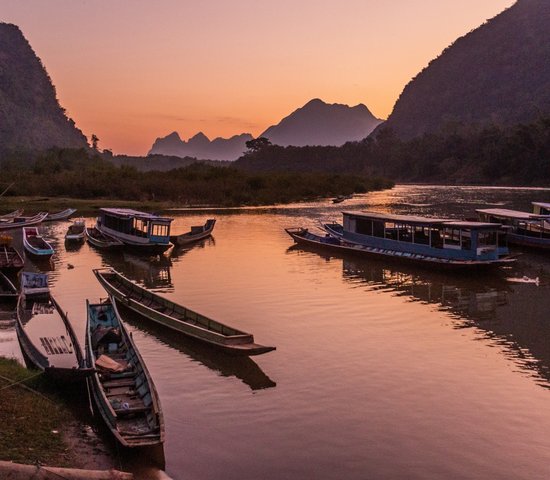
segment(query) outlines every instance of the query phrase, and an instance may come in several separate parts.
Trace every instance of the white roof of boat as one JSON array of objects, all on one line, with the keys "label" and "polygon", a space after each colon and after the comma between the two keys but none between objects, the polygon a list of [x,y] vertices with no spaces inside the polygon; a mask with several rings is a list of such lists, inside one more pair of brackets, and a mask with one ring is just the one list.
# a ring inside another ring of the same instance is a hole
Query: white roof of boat
[{"label": "white roof of boat", "polygon": [[172,218],[164,217],[148,213],[126,208],[101,208],[100,210],[104,212],[118,216],[125,217],[135,217],[143,219],[151,220],[155,220],[172,221]]},{"label": "white roof of boat", "polygon": [[538,215],[527,212],[507,209],[502,209],[496,208],[494,209],[476,209],[477,212],[491,215],[495,217],[516,219],[525,220],[535,220],[549,218],[550,216],[546,215]]},{"label": "white roof of boat", "polygon": [[532,205],[539,206],[543,208],[550,209],[550,203],[540,202],[532,202]]},{"label": "white roof of boat", "polygon": [[390,214],[384,213],[365,211],[344,211],[343,214],[347,215],[393,222],[423,225],[439,225],[451,227],[475,229],[486,228],[496,228],[500,224],[481,222],[456,220],[450,219],[434,218],[409,215]]}]

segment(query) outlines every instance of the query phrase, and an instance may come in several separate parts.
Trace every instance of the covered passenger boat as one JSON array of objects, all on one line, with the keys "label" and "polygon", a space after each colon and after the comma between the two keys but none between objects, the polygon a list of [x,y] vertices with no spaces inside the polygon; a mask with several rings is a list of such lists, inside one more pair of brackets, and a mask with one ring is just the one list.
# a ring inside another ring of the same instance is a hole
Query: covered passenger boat
[{"label": "covered passenger boat", "polygon": [[171,236],[170,240],[174,245],[181,246],[191,244],[206,238],[210,236],[214,228],[216,221],[215,219],[208,219],[204,225],[198,226],[192,226],[189,232],[179,235]]},{"label": "covered passenger boat", "polygon": [[110,295],[127,307],[156,323],[181,334],[203,342],[211,346],[230,354],[251,356],[266,353],[275,349],[275,347],[255,344],[253,335],[221,323],[181,306],[134,283],[113,269],[93,269],[94,273],[101,284]]},{"label": "covered passenger boat", "polygon": [[299,244],[329,248],[333,250],[346,251],[385,258],[408,261],[426,265],[438,265],[455,269],[462,269],[501,265],[516,261],[509,254],[505,241],[505,235],[499,224],[474,222],[403,215],[396,215],[373,212],[343,212],[344,221],[341,227],[331,223],[326,236],[314,234],[303,228],[286,229],[287,233]]},{"label": "covered passenger boat", "polygon": [[103,233],[119,240],[123,243],[125,247],[137,252],[152,254],[162,253],[171,246],[170,239],[170,227],[173,219],[130,209],[118,208],[102,208],[96,224],[97,229]]},{"label": "covered passenger boat", "polygon": [[95,403],[105,423],[119,442],[125,447],[148,447],[162,444],[164,440],[164,422],[159,398],[152,379],[141,356],[121,319],[113,300],[103,303],[91,304],[87,301],[86,358],[88,366],[96,370],[89,380]]},{"label": "covered passenger boat", "polygon": [[47,285],[47,275],[29,272],[23,272],[21,276],[21,294],[18,302],[16,327],[18,339],[25,357],[35,368],[45,371],[48,375],[57,380],[69,382],[81,380],[91,373],[86,367],[78,340],[67,315],[52,296]]},{"label": "covered passenger boat", "polygon": [[481,221],[499,222],[507,228],[507,238],[509,243],[525,247],[541,249],[550,249],[550,204],[534,203],[534,213],[525,212],[516,210],[495,208],[496,209],[480,209],[476,210]]}]

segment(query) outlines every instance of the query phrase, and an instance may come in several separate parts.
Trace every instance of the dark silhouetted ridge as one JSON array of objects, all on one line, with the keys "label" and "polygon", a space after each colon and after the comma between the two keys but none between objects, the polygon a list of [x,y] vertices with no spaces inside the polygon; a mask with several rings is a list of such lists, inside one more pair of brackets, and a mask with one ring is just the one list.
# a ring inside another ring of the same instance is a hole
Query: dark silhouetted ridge
[{"label": "dark silhouetted ridge", "polygon": [[17,150],[41,150],[55,146],[80,148],[87,145],[86,138],[70,118],[66,116],[57,99],[55,88],[43,65],[17,26],[0,22],[0,151]]},{"label": "dark silhouetted ridge", "polygon": [[508,125],[531,122],[541,115],[550,113],[550,2],[546,0],[519,0],[517,3],[480,27],[460,38],[433,61],[406,86],[384,126],[391,127],[401,138],[411,138],[427,132],[435,132],[450,123],[494,123]]}]

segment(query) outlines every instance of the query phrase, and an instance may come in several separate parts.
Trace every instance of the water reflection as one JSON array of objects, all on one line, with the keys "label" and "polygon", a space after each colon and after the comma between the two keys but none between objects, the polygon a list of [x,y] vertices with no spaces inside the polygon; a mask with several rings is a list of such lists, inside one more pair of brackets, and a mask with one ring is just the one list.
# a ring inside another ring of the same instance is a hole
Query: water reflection
[{"label": "water reflection", "polygon": [[176,263],[179,262],[182,257],[192,250],[198,250],[216,246],[215,237],[211,236],[207,238],[193,244],[189,245],[175,246],[170,250],[168,252],[169,257]]},{"label": "water reflection", "polygon": [[258,365],[250,357],[236,357],[219,352],[199,342],[172,333],[150,321],[140,316],[123,305],[117,304],[125,322],[129,324],[136,329],[143,331],[154,337],[160,342],[184,354],[193,360],[220,374],[225,377],[236,377],[253,390],[260,390],[275,387],[276,383],[267,376]]},{"label": "water reflection", "polygon": [[547,321],[547,310],[544,305],[550,294],[549,271],[538,263],[532,264],[528,258],[513,270],[494,272],[489,276],[464,275],[454,276],[421,270],[410,269],[405,266],[388,266],[378,262],[343,259],[343,279],[353,283],[367,284],[369,291],[393,292],[407,297],[411,300],[436,305],[442,310],[450,313],[454,320],[453,328],[475,328],[482,337],[503,348],[504,353],[525,371],[536,377],[541,385],[550,388],[550,325]]}]

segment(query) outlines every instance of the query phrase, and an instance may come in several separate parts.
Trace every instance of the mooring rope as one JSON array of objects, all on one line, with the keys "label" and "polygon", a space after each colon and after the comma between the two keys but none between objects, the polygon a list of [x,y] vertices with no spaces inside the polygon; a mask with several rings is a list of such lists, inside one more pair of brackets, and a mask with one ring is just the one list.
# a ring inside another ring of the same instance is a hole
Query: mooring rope
[{"label": "mooring rope", "polygon": [[54,401],[41,393],[22,383],[26,381],[34,378],[42,374],[43,372],[39,372],[14,383],[13,380],[7,377],[0,375],[0,379],[13,383],[0,387],[0,391],[4,390],[13,386],[18,386],[35,394],[47,400],[52,403],[56,403]]}]

